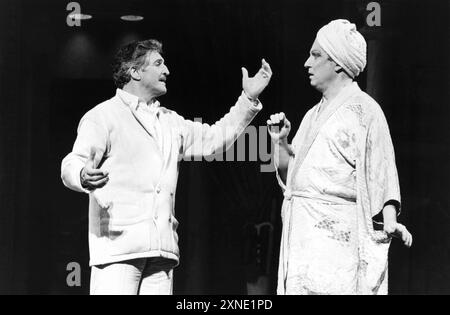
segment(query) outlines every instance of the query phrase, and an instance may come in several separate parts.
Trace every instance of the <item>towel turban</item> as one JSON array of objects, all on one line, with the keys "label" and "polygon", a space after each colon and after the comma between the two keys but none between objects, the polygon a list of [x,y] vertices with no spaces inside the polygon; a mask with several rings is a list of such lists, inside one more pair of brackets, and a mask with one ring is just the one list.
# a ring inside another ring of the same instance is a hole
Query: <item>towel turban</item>
[{"label": "towel turban", "polygon": [[317,34],[317,42],[337,64],[343,68],[348,75],[354,79],[363,71],[366,65],[366,59],[367,45],[365,39],[357,30],[355,24],[351,23],[347,20],[340,19],[332,21],[328,24],[322,27]]}]

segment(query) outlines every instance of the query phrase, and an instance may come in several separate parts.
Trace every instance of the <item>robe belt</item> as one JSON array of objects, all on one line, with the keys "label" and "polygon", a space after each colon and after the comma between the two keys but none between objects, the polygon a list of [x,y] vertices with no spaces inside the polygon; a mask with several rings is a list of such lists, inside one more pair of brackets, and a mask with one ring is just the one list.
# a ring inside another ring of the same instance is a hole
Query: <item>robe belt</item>
[{"label": "robe belt", "polygon": [[285,294],[286,290],[286,285],[288,269],[288,260],[289,242],[291,227],[292,203],[293,197],[302,197],[301,192],[293,191],[287,188],[283,193],[284,197],[283,210],[283,223],[282,244],[280,252],[282,262],[283,269],[282,273],[283,281],[283,290],[282,294]]},{"label": "robe belt", "polygon": [[295,197],[300,197],[312,199],[313,197],[303,192],[299,191],[293,191],[290,189],[286,188],[283,194],[285,199],[285,200],[290,201]]},{"label": "robe belt", "polygon": [[293,191],[289,189],[286,189],[283,194],[286,201],[290,201],[295,197],[309,199],[332,205],[356,205],[356,200],[354,201],[338,200],[328,200],[320,198],[317,197],[300,191]]},{"label": "robe belt", "polygon": [[299,198],[303,198],[315,200],[335,205],[356,205],[356,200],[355,202],[347,201],[349,202],[343,201],[338,202],[323,200],[300,191],[293,191],[287,187],[282,195],[284,195],[283,212],[283,222],[282,245],[280,254],[282,259],[282,263],[283,269],[282,273],[284,288],[284,294],[286,290],[286,284],[288,273],[288,255],[290,244],[289,244],[292,225],[291,221],[292,217],[292,206],[294,197]]},{"label": "robe belt", "polygon": [[293,196],[291,191],[289,190],[285,190],[284,194],[283,192],[284,198],[288,201],[290,201],[291,200]]}]

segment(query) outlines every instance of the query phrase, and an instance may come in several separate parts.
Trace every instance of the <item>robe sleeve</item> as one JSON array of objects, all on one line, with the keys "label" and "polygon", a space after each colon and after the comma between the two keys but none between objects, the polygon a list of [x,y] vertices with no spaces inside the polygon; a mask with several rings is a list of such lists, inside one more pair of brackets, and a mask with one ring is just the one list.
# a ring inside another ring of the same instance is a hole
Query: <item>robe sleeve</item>
[{"label": "robe sleeve", "polygon": [[[301,146],[306,140],[307,134],[309,129],[311,125],[311,116],[314,110],[316,109],[317,105],[312,108],[307,112],[303,118],[299,128],[296,133],[291,143],[291,155],[288,166],[288,172],[286,182],[283,181],[280,175],[278,170],[277,159],[274,159],[275,163],[276,176],[278,183],[284,193],[291,179],[295,163],[296,153],[300,150]],[[274,154],[278,154],[275,151]]]},{"label": "robe sleeve", "polygon": [[282,192],[285,192],[288,187],[287,188],[287,183],[289,176],[289,169],[291,169],[293,165],[295,158],[295,152],[297,152],[298,144],[297,146],[300,131],[300,127],[290,144],[290,150],[288,154],[290,154],[290,156],[288,166],[288,175],[286,179],[286,183],[285,180],[284,182],[279,171],[279,160],[277,157],[280,153],[276,151],[280,148],[278,146],[274,145],[274,163],[276,174],[276,176],[278,183],[282,190]]},{"label": "robe sleeve", "polygon": [[368,127],[365,156],[365,175],[370,206],[371,213],[373,218],[382,211],[385,205],[392,204],[396,207],[398,213],[400,213],[401,203],[400,191],[398,175],[396,166],[394,148],[386,119],[381,109],[377,106]]}]

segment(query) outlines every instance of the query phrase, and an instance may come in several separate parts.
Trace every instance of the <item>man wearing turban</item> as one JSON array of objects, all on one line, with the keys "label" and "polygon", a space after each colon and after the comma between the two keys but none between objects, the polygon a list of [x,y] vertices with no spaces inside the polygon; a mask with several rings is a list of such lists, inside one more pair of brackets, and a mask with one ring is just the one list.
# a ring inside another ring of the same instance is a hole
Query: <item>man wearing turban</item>
[{"label": "man wearing turban", "polygon": [[[335,20],[320,29],[310,51],[310,55],[305,64],[312,86],[323,94],[320,102],[307,112],[291,144],[287,140],[291,125],[283,113],[272,115],[268,121],[270,135],[275,143],[275,161],[278,181],[284,193],[284,199],[282,211],[283,227],[280,255],[278,285],[278,294],[387,294],[388,263],[388,250],[392,236],[400,238],[408,248],[412,245],[412,237],[404,225],[396,221],[401,208],[400,191],[393,146],[385,116],[377,102],[359,88],[354,79],[365,69],[367,45],[363,37],[357,30],[355,25],[346,20]],[[276,125],[282,125],[281,130],[277,129]]]}]

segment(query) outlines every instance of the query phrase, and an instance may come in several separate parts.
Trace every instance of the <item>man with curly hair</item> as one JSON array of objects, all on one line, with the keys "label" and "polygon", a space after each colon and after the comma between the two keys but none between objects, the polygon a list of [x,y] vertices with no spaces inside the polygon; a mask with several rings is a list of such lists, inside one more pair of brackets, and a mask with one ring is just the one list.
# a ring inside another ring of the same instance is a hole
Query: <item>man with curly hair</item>
[{"label": "man with curly hair", "polygon": [[113,76],[117,89],[115,96],[95,107],[85,114],[79,123],[78,132],[72,151],[62,160],[61,175],[64,184],[70,189],[89,194],[89,241],[91,273],[91,294],[172,294],[173,278],[173,268],[179,264],[177,225],[174,208],[176,187],[178,176],[178,163],[184,158],[207,156],[218,153],[230,146],[262,108],[258,97],[268,84],[272,75],[269,64],[263,59],[261,68],[254,77],[249,77],[246,69],[242,67],[242,81],[243,91],[237,102],[223,118],[212,125],[187,120],[173,111],[160,106],[157,98],[167,93],[166,82],[170,72],[162,55],[162,43],[151,39],[131,43],[121,48],[116,55],[113,67]]}]

